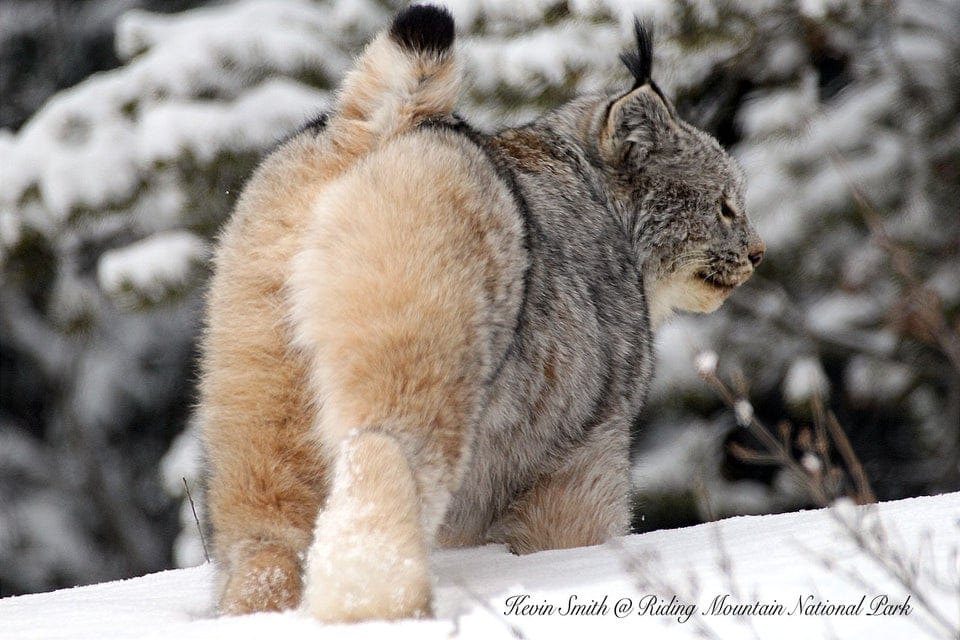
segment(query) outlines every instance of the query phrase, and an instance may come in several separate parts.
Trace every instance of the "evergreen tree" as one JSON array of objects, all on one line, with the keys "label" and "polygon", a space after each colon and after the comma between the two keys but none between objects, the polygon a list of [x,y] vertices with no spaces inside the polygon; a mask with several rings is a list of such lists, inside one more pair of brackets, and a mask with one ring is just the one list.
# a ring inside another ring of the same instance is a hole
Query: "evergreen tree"
[{"label": "evergreen tree", "polygon": [[[757,413],[771,423],[783,418],[809,423],[811,396],[823,396],[837,410],[882,499],[959,488],[960,355],[958,317],[960,290],[960,9],[950,0],[806,0],[799,2],[552,0],[511,1],[448,1],[456,17],[470,85],[460,111],[482,129],[522,122],[582,92],[631,86],[616,54],[628,43],[635,12],[656,23],[655,76],[686,119],[714,133],[743,163],[748,175],[748,208],[769,248],[758,274],[713,317],[680,317],[660,332],[658,378],[637,442],[637,524],[645,528],[695,522],[720,515],[777,510],[803,505],[803,498],[779,469],[739,463],[723,447],[730,440],[749,443],[730,412],[698,377],[692,361],[701,350],[718,353],[722,377],[742,372]],[[0,131],[0,369],[2,376],[0,423],[0,552],[5,594],[131,574],[203,559],[192,514],[182,496],[185,476],[199,499],[198,445],[188,425],[195,381],[194,358],[211,243],[255,163],[269,148],[323,109],[350,60],[396,9],[375,0],[250,0],[166,15],[130,10],[116,24],[116,52],[123,65],[56,94],[16,132]]]}]

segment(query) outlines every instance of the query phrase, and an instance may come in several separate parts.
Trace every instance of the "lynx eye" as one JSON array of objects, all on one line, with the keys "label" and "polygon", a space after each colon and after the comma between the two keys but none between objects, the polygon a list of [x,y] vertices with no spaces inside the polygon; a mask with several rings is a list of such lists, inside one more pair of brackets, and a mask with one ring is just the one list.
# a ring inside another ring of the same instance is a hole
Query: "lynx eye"
[{"label": "lynx eye", "polygon": [[729,221],[733,221],[737,216],[736,212],[732,209],[726,200],[721,202],[721,209],[720,213],[723,218]]}]

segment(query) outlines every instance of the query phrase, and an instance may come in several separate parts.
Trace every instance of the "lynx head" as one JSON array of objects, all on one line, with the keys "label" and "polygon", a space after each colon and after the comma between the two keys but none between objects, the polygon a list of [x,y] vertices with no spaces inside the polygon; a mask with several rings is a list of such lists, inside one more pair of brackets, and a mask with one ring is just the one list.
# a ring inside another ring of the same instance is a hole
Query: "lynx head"
[{"label": "lynx head", "polygon": [[648,31],[637,21],[635,25],[637,48],[620,56],[636,80],[630,92],[607,99],[593,114],[593,137],[608,173],[614,199],[638,255],[650,302],[652,322],[657,325],[674,310],[709,312],[716,310],[735,288],[747,280],[764,255],[764,244],[746,217],[744,206],[744,176],[741,168],[711,136],[680,119],[671,103],[651,78],[652,46]]}]

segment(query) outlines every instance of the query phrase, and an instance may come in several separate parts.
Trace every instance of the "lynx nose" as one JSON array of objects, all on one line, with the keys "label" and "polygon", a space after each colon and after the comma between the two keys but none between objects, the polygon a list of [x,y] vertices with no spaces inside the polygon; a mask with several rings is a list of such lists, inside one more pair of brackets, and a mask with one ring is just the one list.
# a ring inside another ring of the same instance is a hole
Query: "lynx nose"
[{"label": "lynx nose", "polygon": [[765,246],[762,242],[748,248],[748,258],[753,266],[753,267],[757,267],[762,260],[765,250]]}]

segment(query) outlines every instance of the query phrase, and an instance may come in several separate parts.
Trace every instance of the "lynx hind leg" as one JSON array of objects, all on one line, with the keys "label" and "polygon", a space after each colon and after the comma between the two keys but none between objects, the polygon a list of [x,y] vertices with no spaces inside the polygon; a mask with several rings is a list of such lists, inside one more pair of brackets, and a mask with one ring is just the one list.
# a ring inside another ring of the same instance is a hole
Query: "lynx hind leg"
[{"label": "lynx hind leg", "polygon": [[315,541],[308,554],[305,575],[304,607],[312,616],[327,622],[349,622],[370,619],[391,619],[428,616],[432,610],[427,538],[422,526],[417,484],[407,457],[395,437],[380,432],[364,431],[352,435],[343,443],[337,464],[333,488],[325,508],[316,520]]},{"label": "lynx hind leg", "polygon": [[[221,614],[240,615],[262,611],[278,611],[297,607],[301,601],[302,585],[302,556],[310,544],[312,527],[323,495],[323,488],[297,476],[289,466],[299,452],[292,448],[271,447],[261,439],[251,438],[250,451],[241,452],[243,463],[236,459],[229,468],[221,469],[211,480],[207,495],[219,585],[218,609]],[[318,477],[323,470],[319,464],[296,470],[306,476]],[[281,460],[286,460],[288,466],[282,466]]]},{"label": "lynx hind leg", "polygon": [[525,554],[543,550],[595,545],[629,532],[629,524],[628,435],[624,432],[596,432],[557,471],[542,477],[529,489],[518,497],[494,527],[491,536],[495,541],[505,543],[514,553]]},{"label": "lynx hind leg", "polygon": [[[472,433],[495,361],[492,319],[510,318],[521,297],[523,268],[521,233],[509,191],[486,172],[480,152],[458,146],[455,136],[424,131],[393,140],[322,191],[314,206],[315,219],[294,262],[287,288],[297,346],[313,361],[310,379],[324,405],[315,430],[327,452],[341,452],[327,505],[318,520],[306,578],[305,609],[328,621],[425,615],[430,609],[425,555],[442,520],[451,494],[461,483],[469,455]],[[351,549],[349,536],[333,533],[364,529],[363,549]],[[376,564],[386,562],[397,553],[404,571],[386,572]],[[325,581],[338,585],[325,594]]]},{"label": "lynx hind leg", "polygon": [[211,289],[210,328],[205,336],[200,414],[206,462],[206,506],[218,576],[219,610],[229,615],[297,607],[300,595],[300,570],[298,557],[308,546],[315,517],[326,490],[327,465],[312,434],[313,414],[303,380],[307,376],[304,361],[292,355],[277,298],[262,291],[273,284],[273,273],[254,258],[245,261],[231,253],[221,264]]},{"label": "lynx hind leg", "polygon": [[[378,170],[376,179],[360,174],[343,180],[323,201],[325,217],[296,261],[290,287],[299,346],[312,353],[315,368],[311,376],[324,400],[316,431],[327,451],[338,452],[330,495],[318,519],[305,577],[304,608],[320,620],[331,622],[425,616],[431,611],[426,551],[444,514],[450,494],[459,484],[488,362],[481,322],[483,263],[472,258],[469,219],[447,214],[457,209],[433,196],[411,203],[406,173]],[[428,184],[426,176],[414,176],[413,184]],[[364,166],[377,168],[380,154]]]},{"label": "lynx hind leg", "polygon": [[297,553],[288,547],[272,544],[264,544],[242,556],[225,579],[222,589],[219,610],[223,615],[241,615],[261,611],[280,611],[294,608],[299,604],[302,588],[300,562]]}]

